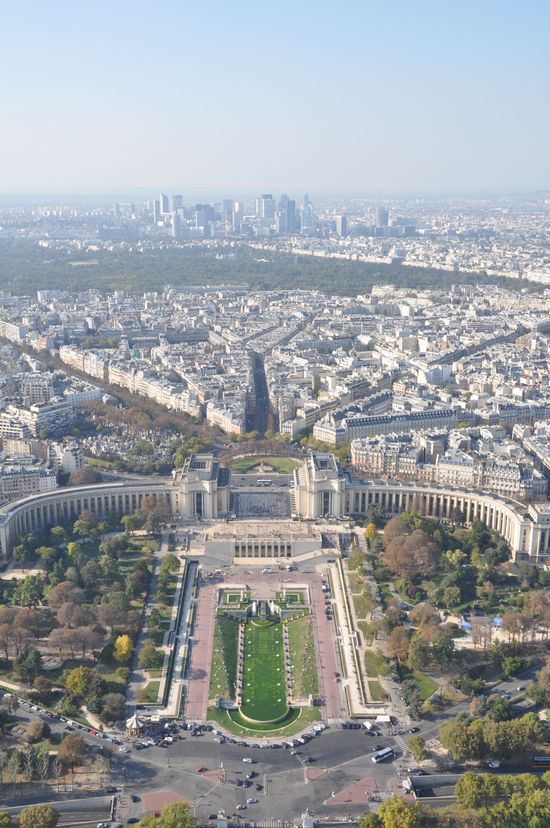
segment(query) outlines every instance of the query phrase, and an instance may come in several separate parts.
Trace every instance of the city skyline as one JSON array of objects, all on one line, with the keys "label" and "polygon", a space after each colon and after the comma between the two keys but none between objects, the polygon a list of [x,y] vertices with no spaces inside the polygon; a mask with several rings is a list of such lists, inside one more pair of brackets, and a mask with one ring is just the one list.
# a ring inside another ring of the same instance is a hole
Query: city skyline
[{"label": "city skyline", "polygon": [[75,825],[204,828],[322,828],[328,824],[362,828],[534,828],[550,817],[550,675],[550,114],[547,106],[550,5],[542,0],[301,2],[95,0],[6,2],[0,32],[3,128],[0,132],[0,792],[0,825],[39,828]]},{"label": "city skyline", "polygon": [[426,1],[413,7],[401,2],[386,10],[372,3],[350,3],[337,15],[325,4],[278,5],[275,11],[242,2],[235,5],[211,4],[208,14],[187,4],[167,3],[162,14],[141,4],[59,4],[47,10],[39,2],[6,11],[4,30],[4,117],[10,128],[2,135],[2,191],[7,194],[50,193],[123,193],[132,190],[233,193],[276,191],[346,194],[432,192],[501,192],[542,190],[550,185],[547,155],[549,118],[541,104],[548,84],[545,42],[549,12],[543,3],[485,3],[481,9],[465,3],[459,10]]}]

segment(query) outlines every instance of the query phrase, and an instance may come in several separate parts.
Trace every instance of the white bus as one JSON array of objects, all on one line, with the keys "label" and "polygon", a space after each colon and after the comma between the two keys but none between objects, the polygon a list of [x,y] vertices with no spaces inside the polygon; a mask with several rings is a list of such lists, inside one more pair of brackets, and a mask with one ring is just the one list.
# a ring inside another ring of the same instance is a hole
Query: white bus
[{"label": "white bus", "polygon": [[259,486],[263,486],[268,487],[272,485],[272,483],[271,479],[263,478],[258,478],[257,481],[257,485]]},{"label": "white bus", "polygon": [[373,753],[371,758],[372,762],[377,763],[384,761],[394,756],[394,750],[391,746],[386,748],[382,749]]}]

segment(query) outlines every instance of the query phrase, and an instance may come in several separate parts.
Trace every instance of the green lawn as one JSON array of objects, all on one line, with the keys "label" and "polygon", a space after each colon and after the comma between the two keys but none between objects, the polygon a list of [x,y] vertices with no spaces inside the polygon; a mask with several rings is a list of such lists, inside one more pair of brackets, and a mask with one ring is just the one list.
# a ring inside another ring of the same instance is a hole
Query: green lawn
[{"label": "green lawn", "polygon": [[352,593],[358,593],[362,592],[365,582],[364,578],[356,572],[350,571],[348,574],[348,578],[350,589]]},{"label": "green lawn", "polygon": [[287,606],[300,606],[305,604],[305,599],[303,591],[296,591],[288,592],[277,591],[275,594],[275,599],[278,604],[284,607]]},{"label": "green lawn", "polygon": [[153,631],[149,630],[147,633],[147,637],[154,641],[156,646],[161,646],[163,643],[164,637],[169,628],[169,624],[165,622],[162,622],[158,630]]},{"label": "green lawn", "polygon": [[365,650],[364,659],[366,671],[369,678],[374,678],[378,676],[387,677],[391,671],[391,667],[389,662],[380,651]]},{"label": "green lawn", "polygon": [[438,688],[439,684],[426,674],[416,671],[414,673],[414,679],[419,689],[422,700],[428,699]]},{"label": "green lawn", "polygon": [[386,697],[386,695],[382,688],[382,687],[378,680],[370,680],[368,682],[371,698],[374,701],[379,701]]},{"label": "green lawn", "polygon": [[276,472],[289,474],[300,465],[300,462],[292,458],[287,457],[253,456],[247,456],[233,460],[230,464],[231,469],[235,472],[240,473],[245,473],[258,466],[262,462],[268,466]]},{"label": "green lawn", "polygon": [[294,681],[293,699],[306,698],[311,694],[315,696],[318,692],[318,679],[311,616],[307,616],[288,622],[288,628],[291,656],[293,683]]},{"label": "green lawn", "polygon": [[422,701],[427,699],[437,690],[439,686],[437,682],[429,676],[419,671],[413,671],[405,666],[400,666],[399,670],[402,681],[414,681],[419,691]]},{"label": "green lawn", "polygon": [[224,698],[235,698],[237,656],[238,622],[221,614],[216,619],[213,654],[211,665],[209,697],[213,698],[218,695]]},{"label": "green lawn", "polygon": [[145,701],[150,704],[153,704],[157,703],[160,684],[160,680],[148,682],[144,689],[145,693],[147,694]]},{"label": "green lawn", "polygon": [[352,594],[352,600],[357,618],[365,618],[371,610],[373,605],[372,596],[366,592],[361,594]]},{"label": "green lawn", "polygon": [[87,558],[97,558],[99,553],[99,545],[100,539],[96,540],[86,541],[80,544],[80,550],[83,555]]},{"label": "green lawn", "polygon": [[208,712],[208,718],[218,723],[228,731],[236,735],[245,736],[255,735],[258,739],[264,736],[276,736],[280,738],[290,737],[299,732],[312,723],[321,718],[321,710],[317,707],[312,708],[290,708],[288,716],[285,720],[275,724],[254,726],[239,719],[238,711],[228,711],[216,708],[210,708]]},{"label": "green lawn", "polygon": [[379,591],[381,603],[385,610],[390,603],[392,597],[390,589],[388,583],[379,584]]},{"label": "green lawn", "polygon": [[279,621],[266,621],[254,620],[247,623],[245,633],[244,658],[243,699],[241,710],[244,715],[259,722],[266,722],[284,716],[287,711],[283,635],[282,626]]},{"label": "green lawn", "polygon": [[116,674],[112,666],[104,665],[100,665],[98,671],[105,683],[107,692],[116,693],[124,692],[124,683]]},{"label": "green lawn", "polygon": [[230,718],[235,725],[249,729],[252,727],[254,731],[267,733],[280,730],[283,727],[291,725],[298,717],[300,712],[300,708],[291,708],[287,710],[287,715],[275,722],[259,722],[253,725],[243,717],[239,710],[234,710],[228,711]]},{"label": "green lawn", "polygon": [[114,462],[99,458],[95,457],[85,454],[85,464],[94,467],[105,469],[113,469],[115,466]]},{"label": "green lawn", "polygon": [[363,643],[370,645],[374,639],[373,624],[366,621],[358,620],[357,625],[363,639]]},{"label": "green lawn", "polygon": [[300,605],[304,603],[303,593],[299,592],[285,592],[285,601],[289,604],[295,603]]}]

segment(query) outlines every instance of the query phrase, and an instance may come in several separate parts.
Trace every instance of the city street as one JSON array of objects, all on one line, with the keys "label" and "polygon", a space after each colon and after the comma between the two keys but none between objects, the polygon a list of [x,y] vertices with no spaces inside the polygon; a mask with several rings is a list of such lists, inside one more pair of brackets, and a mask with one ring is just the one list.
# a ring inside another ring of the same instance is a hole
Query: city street
[{"label": "city street", "polygon": [[[412,762],[402,756],[402,746],[409,736],[406,732],[396,737],[384,734],[370,735],[363,729],[350,730],[334,725],[304,745],[297,746],[295,755],[288,749],[255,748],[219,742],[217,735],[209,731],[193,738],[188,730],[180,730],[174,743],[165,748],[157,746],[137,751],[133,740],[124,740],[129,753],[120,753],[117,745],[79,729],[71,731],[81,734],[92,753],[101,748],[101,755],[111,758],[112,776],[103,786],[116,785],[130,810],[129,815],[139,817],[142,813],[141,795],[147,791],[172,791],[191,801],[197,817],[202,820],[221,809],[233,814],[237,805],[244,805],[252,795],[260,801],[246,806],[247,819],[295,818],[308,808],[318,816],[341,817],[348,813],[356,816],[364,812],[366,806],[348,801],[360,788],[359,782],[365,783],[365,792],[382,799],[400,787],[402,776],[397,769]],[[64,809],[73,807],[71,800],[88,803],[88,814],[77,820],[83,824],[100,821],[107,800],[94,793],[69,792],[58,794],[50,792],[48,797],[57,803],[65,801]],[[427,740],[436,736],[440,723],[468,709],[469,702],[465,701],[448,709],[438,720],[418,723],[419,734]],[[527,687],[532,678],[532,671],[500,684],[494,690],[517,695],[517,686]],[[371,753],[377,747],[396,746],[396,754],[393,760],[377,764],[371,762]],[[35,720],[40,715],[21,705],[15,714],[23,723]],[[46,718],[54,733],[67,735],[67,724]],[[25,798],[24,804],[43,800],[45,794],[37,787],[33,798]],[[248,788],[234,783],[244,781],[247,770],[256,774]],[[7,790],[6,805],[21,807],[19,796],[11,799]],[[253,759],[253,765],[242,763],[245,756]],[[60,824],[71,824],[66,814]]]}]

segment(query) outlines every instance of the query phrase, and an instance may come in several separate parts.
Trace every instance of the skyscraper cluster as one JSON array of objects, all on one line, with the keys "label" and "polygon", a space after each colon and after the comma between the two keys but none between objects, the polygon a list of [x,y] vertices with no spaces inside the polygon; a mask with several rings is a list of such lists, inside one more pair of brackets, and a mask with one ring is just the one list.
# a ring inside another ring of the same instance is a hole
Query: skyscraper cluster
[{"label": "skyscraper cluster", "polygon": [[260,194],[254,201],[254,205],[246,205],[243,201],[226,198],[219,203],[197,203],[193,205],[184,205],[182,195],[168,195],[161,192],[158,199],[150,203],[152,223],[160,227],[170,227],[172,238],[210,238],[220,234],[241,236],[249,238],[299,234],[306,236],[315,236],[317,229],[317,219],[313,205],[306,194],[298,208],[295,200],[283,193],[278,200],[270,193]]}]

